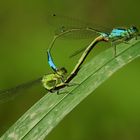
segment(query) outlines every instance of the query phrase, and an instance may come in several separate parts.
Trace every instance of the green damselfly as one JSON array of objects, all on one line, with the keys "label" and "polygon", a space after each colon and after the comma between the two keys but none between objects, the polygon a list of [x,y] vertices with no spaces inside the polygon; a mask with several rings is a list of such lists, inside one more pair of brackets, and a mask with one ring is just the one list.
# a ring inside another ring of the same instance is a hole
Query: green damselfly
[{"label": "green damselfly", "polygon": [[[50,54],[49,49],[47,54],[48,56],[48,62],[51,68],[52,67],[54,71],[54,73],[44,75],[44,76],[30,82],[16,86],[16,87],[1,91],[0,94],[0,103],[3,102],[7,101],[18,95],[18,91],[23,90],[25,88],[29,88],[34,85],[36,84],[37,86],[38,84],[42,85],[42,88],[46,89],[46,90],[51,92],[51,93],[55,92],[59,93],[59,90],[67,86],[69,86],[69,82],[76,76],[79,71],[81,66],[88,55],[89,53],[96,44],[101,41],[105,41],[103,37],[102,36],[98,36],[100,37],[95,38],[83,53],[78,62],[71,73],[70,74],[70,75],[66,77],[67,70],[64,68],[62,68],[58,69],[55,65]],[[51,48],[54,41],[54,39],[51,44]]]}]

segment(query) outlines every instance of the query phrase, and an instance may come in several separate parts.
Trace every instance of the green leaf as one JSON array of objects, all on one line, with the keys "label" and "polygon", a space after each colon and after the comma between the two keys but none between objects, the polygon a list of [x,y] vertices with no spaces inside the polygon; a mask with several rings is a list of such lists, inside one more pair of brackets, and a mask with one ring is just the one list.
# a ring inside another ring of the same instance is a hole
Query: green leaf
[{"label": "green leaf", "polygon": [[92,59],[91,61],[87,63],[83,66],[78,74],[71,83],[77,83],[77,85],[69,87],[64,88],[59,92],[67,92],[67,94],[63,94],[59,95],[55,94],[47,94],[40,100],[21,117],[1,138],[3,140],[19,140],[23,139],[28,140],[32,139],[36,140],[40,140],[44,139],[59,122],[75,107],[84,99],[90,94],[100,85],[105,81],[114,73],[119,69],[128,63],[137,58],[140,56],[140,40],[137,40],[133,39],[128,43],[130,44],[125,44],[123,43],[117,46],[117,55],[114,59],[113,52],[113,48],[110,48],[100,54]]}]

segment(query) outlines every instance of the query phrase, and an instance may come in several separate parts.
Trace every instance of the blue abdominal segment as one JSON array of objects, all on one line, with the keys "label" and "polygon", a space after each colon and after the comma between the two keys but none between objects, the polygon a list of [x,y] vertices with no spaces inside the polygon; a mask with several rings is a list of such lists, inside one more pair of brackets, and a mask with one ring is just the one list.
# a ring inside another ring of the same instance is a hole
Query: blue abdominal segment
[{"label": "blue abdominal segment", "polygon": [[53,61],[53,60],[49,51],[48,49],[47,53],[48,59],[48,63],[51,68],[56,72],[57,70],[57,68]]}]

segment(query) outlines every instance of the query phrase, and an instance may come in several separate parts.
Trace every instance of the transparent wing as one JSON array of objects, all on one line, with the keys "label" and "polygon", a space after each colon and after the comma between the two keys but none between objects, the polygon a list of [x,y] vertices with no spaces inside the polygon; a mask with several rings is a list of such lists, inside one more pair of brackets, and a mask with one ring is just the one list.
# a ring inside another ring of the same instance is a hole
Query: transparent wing
[{"label": "transparent wing", "polygon": [[62,33],[63,32],[68,31],[72,29],[80,29],[78,30],[74,30],[65,34],[62,36],[61,35],[61,39],[83,39],[94,38],[97,33],[97,32],[89,30],[86,29],[88,28],[77,28],[67,27],[64,27],[60,28],[56,30],[55,31],[55,35],[58,35]]},{"label": "transparent wing", "polygon": [[86,48],[85,46],[84,48],[82,48],[76,51],[68,57],[70,57],[70,58],[74,57],[83,52]]},{"label": "transparent wing", "polygon": [[21,94],[19,93],[22,93],[22,91],[29,88],[33,86],[39,85],[40,84],[41,86],[41,80],[42,78],[41,77],[37,79],[23,84],[16,86],[16,87],[5,90],[1,90],[0,93],[0,104],[8,101],[13,99],[17,96]]},{"label": "transparent wing", "polygon": [[[50,14],[47,16],[47,20],[48,24],[53,26],[54,28],[55,26],[55,35],[58,35],[67,30],[74,29],[80,29],[82,30],[77,30],[70,32],[69,33],[62,36],[61,38],[76,39],[81,39],[94,37],[98,30],[104,32],[106,32],[106,29],[104,28],[99,27],[97,24],[93,24],[84,22],[80,20],[74,18],[63,16],[55,14]],[[87,30],[87,28],[91,28],[94,30]]]}]

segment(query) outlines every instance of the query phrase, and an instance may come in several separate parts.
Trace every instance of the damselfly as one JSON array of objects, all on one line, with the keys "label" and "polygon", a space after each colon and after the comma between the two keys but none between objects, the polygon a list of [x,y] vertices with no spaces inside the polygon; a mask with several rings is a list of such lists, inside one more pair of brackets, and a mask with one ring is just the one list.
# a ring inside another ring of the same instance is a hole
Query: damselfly
[{"label": "damselfly", "polygon": [[33,81],[23,84],[17,86],[13,88],[5,90],[2,90],[0,93],[0,103],[7,101],[11,99],[13,99],[13,97],[17,96],[19,91],[25,88],[29,88],[34,85],[38,84],[42,85],[42,88],[46,89],[46,90],[51,92],[51,93],[55,92],[59,93],[59,90],[65,87],[70,85],[69,82],[76,76],[79,71],[82,64],[88,55],[89,53],[96,44],[101,41],[105,41],[103,37],[101,36],[100,36],[96,38],[92,42],[87,48],[82,55],[73,70],[67,78],[66,75],[67,71],[66,69],[62,67],[63,68],[58,69],[54,63],[49,50],[48,50],[47,54],[48,56],[48,60],[49,66],[53,69],[54,73],[45,75],[44,76],[37,79]]},{"label": "damselfly", "polygon": [[[97,32],[95,29],[95,33],[96,32],[103,36],[107,42],[111,42],[111,44],[114,48],[114,54],[116,57],[116,45],[120,43],[128,43],[128,41],[135,37],[137,40],[137,38],[139,35],[139,30],[136,28],[138,27],[132,26],[129,28],[115,28],[109,33]],[[72,57],[76,55],[85,50],[85,48],[82,48],[82,49],[71,55],[71,57]],[[93,30],[94,32],[94,29]]]},{"label": "damselfly", "polygon": [[[50,75],[48,75],[44,76],[42,81],[45,88],[51,92],[57,91],[57,93],[59,93],[59,89],[60,89],[66,86],[70,86],[69,82],[77,75],[81,67],[81,66],[92,49],[93,48],[95,47],[97,43],[103,41],[108,41],[104,39],[107,39],[105,38],[101,35],[99,36],[93,40],[90,44],[85,50],[80,58],[77,63],[73,70],[68,77],[64,80],[63,77],[65,76],[66,70],[65,68],[57,69],[56,65],[54,63],[50,53],[50,50],[52,47],[53,42],[54,44],[55,38],[52,42],[50,48],[49,48],[47,53],[48,55],[48,62],[49,66],[53,69],[55,73],[54,73],[51,78]],[[49,84],[49,83],[53,83],[54,84]]]},{"label": "damselfly", "polygon": [[[61,28],[61,32],[58,33],[60,34],[56,34],[53,39],[48,50],[48,63],[50,67],[54,70],[55,74],[54,78],[57,74],[57,77],[58,79],[56,79],[55,84],[50,86],[47,85],[49,77],[48,79],[47,75],[43,81],[43,82],[45,86],[44,87],[52,92],[61,88],[69,85],[69,83],[77,74],[80,69],[81,66],[91,50],[95,47],[97,43],[102,41],[109,42],[114,45],[114,54],[116,57],[116,44],[123,42],[127,42],[128,41],[134,37],[136,37],[137,39],[138,33],[138,29],[134,26],[133,26],[129,28],[115,28],[109,33],[105,33],[95,29],[89,27],[83,28],[76,28],[66,29],[63,25]],[[85,49],[84,47],[84,51],[82,55],[77,63],[75,67],[68,77],[64,81],[63,77],[65,73],[64,74],[61,70],[61,74],[60,72],[61,68],[59,71],[55,65],[52,59],[50,52],[56,41],[58,39],[61,37],[66,35],[67,34],[78,31],[82,31],[80,30],[84,30],[99,34],[100,35],[91,42],[91,44]],[[58,82],[56,82],[59,79],[60,80],[61,80],[58,85]]]},{"label": "damselfly", "polygon": [[[96,38],[92,35],[97,34],[103,36],[106,41],[111,43],[111,44],[114,48],[114,55],[116,55],[116,45],[123,42],[124,43],[128,43],[129,40],[135,37],[136,39],[139,34],[139,32],[137,28],[138,27],[132,26],[128,28],[115,28],[110,31],[111,32],[101,31],[97,29],[90,27],[91,24],[84,23],[79,24],[79,26],[78,28],[78,24],[74,25],[75,23],[79,23],[80,21],[69,17],[65,17],[54,14],[48,17],[51,17],[51,22],[56,25],[57,24],[59,25],[58,29],[55,33],[54,41],[52,43],[52,47],[56,39],[67,36],[69,36],[69,34],[75,34],[76,32],[83,33],[90,34],[90,37]],[[86,46],[85,48],[83,48],[72,55],[70,56],[73,56],[85,50]],[[65,24],[66,20],[71,24],[69,25],[67,25]],[[62,21],[65,20],[64,22]]]}]

